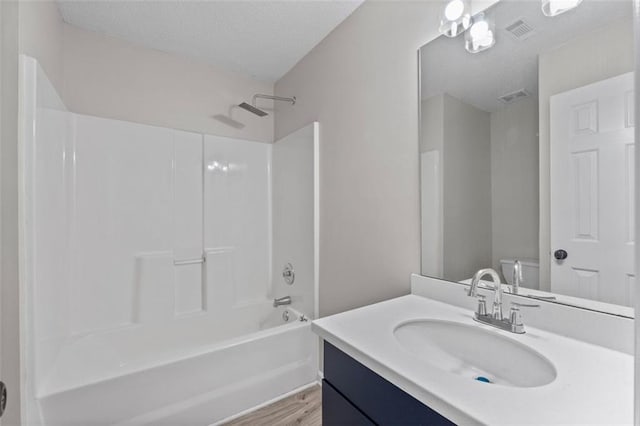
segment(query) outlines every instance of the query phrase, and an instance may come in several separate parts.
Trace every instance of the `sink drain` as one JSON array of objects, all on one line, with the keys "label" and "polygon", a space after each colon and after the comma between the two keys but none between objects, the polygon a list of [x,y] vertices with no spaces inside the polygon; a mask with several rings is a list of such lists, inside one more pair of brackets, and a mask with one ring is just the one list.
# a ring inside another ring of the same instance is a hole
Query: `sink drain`
[{"label": "sink drain", "polygon": [[478,376],[474,378],[477,382],[478,381],[485,383],[492,383],[491,380],[486,377],[482,376]]}]

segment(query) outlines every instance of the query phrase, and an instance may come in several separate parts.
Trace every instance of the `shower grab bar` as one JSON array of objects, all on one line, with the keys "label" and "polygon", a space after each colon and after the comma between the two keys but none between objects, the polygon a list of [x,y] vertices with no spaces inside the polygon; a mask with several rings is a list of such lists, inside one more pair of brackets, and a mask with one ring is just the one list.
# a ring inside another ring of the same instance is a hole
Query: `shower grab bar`
[{"label": "shower grab bar", "polygon": [[178,260],[174,260],[173,264],[176,266],[182,265],[201,264],[206,262],[206,258],[204,257],[200,257],[202,258],[192,259]]}]

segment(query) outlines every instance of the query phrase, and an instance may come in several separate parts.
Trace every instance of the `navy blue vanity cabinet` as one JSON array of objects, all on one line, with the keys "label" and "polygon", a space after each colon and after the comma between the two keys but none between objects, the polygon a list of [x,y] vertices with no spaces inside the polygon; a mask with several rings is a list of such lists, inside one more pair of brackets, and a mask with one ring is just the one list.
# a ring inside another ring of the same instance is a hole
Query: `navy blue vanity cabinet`
[{"label": "navy blue vanity cabinet", "polygon": [[434,426],[455,425],[453,423],[335,347],[325,341],[324,346],[324,366],[323,397],[322,411],[323,415],[323,425],[327,426],[340,425],[423,425]]},{"label": "navy blue vanity cabinet", "polygon": [[374,426],[375,424],[363,413],[343,396],[327,381],[323,379],[322,396],[322,405],[323,425],[343,425]]}]

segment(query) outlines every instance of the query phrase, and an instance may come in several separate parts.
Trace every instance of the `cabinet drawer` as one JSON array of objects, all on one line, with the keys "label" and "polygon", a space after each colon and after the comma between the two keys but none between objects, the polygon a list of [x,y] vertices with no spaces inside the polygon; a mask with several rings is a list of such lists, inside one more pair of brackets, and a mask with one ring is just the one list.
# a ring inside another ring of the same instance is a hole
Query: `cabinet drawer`
[{"label": "cabinet drawer", "polygon": [[359,410],[354,406],[337,391],[327,382],[323,379],[322,396],[322,406],[323,426],[349,425],[358,426],[373,426],[374,424]]},{"label": "cabinet drawer", "polygon": [[436,426],[443,425],[455,425],[453,423],[346,354],[325,341],[324,346],[324,379],[349,401],[375,423],[383,425],[403,424]]}]

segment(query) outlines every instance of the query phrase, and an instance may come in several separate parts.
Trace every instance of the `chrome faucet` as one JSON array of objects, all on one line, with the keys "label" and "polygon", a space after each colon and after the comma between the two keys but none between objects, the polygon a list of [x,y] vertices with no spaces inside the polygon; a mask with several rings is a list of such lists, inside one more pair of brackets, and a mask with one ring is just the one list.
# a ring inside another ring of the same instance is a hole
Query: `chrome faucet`
[{"label": "chrome faucet", "polygon": [[[479,270],[473,277],[468,293],[469,296],[478,297],[478,306],[474,316],[475,321],[486,324],[515,333],[521,334],[525,332],[520,311],[520,307],[539,307],[540,305],[518,303],[514,302],[511,303],[510,314],[508,318],[503,318],[502,307],[502,297],[503,293],[502,286],[499,276],[495,270],[489,268]],[[487,314],[485,296],[477,294],[477,289],[481,279],[488,275],[492,277],[494,293],[493,309],[491,314]]]},{"label": "chrome faucet", "polygon": [[275,298],[273,302],[273,307],[276,307],[286,305],[290,305],[292,302],[292,300],[290,296],[283,296],[285,297]]},{"label": "chrome faucet", "polygon": [[[515,260],[513,269],[512,282],[513,282],[512,286],[511,293],[517,295],[519,294],[519,290],[523,283],[523,278],[522,265],[519,260]],[[536,298],[542,300],[556,300],[556,296],[552,296],[534,295],[529,294],[525,296]]]},{"label": "chrome faucet", "polygon": [[522,271],[522,266],[520,261],[519,260],[515,260],[513,270],[513,276],[512,293],[514,294],[518,294],[519,292],[519,288],[522,283],[523,278]]},{"label": "chrome faucet", "polygon": [[502,312],[502,296],[503,292],[500,278],[497,272],[490,268],[478,270],[472,280],[468,295],[473,296],[477,296],[477,288],[482,278],[486,276],[491,276],[494,286],[494,296],[492,316],[498,320],[502,320],[503,317]]}]

